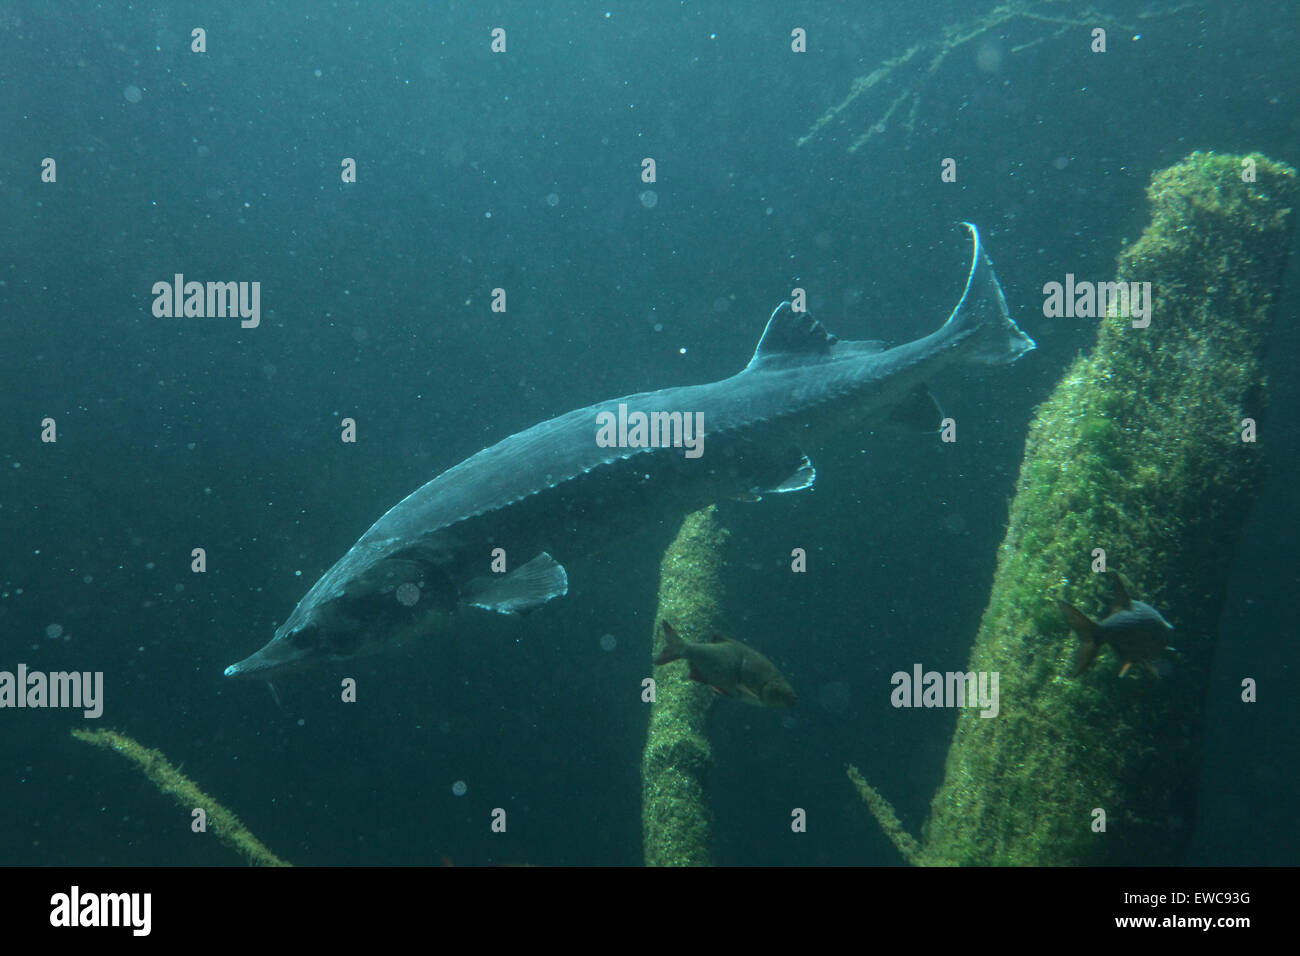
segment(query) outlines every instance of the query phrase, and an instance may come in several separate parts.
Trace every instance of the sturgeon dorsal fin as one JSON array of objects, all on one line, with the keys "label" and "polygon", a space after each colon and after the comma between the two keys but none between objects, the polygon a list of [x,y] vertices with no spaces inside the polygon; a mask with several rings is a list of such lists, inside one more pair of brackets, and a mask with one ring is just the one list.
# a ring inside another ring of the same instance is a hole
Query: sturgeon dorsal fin
[{"label": "sturgeon dorsal fin", "polygon": [[806,312],[795,312],[790,302],[786,301],[780,304],[773,312],[747,369],[762,365],[769,366],[776,364],[799,364],[824,359],[839,340]]}]

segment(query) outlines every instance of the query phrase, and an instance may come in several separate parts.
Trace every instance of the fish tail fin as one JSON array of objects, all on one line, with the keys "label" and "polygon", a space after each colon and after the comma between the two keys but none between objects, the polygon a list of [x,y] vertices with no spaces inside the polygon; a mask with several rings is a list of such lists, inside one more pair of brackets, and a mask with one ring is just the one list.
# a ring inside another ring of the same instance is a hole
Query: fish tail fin
[{"label": "fish tail fin", "polygon": [[1067,623],[1077,634],[1081,642],[1076,657],[1072,676],[1077,677],[1089,668],[1095,659],[1100,649],[1096,624],[1078,609],[1059,599],[1056,603]]},{"label": "fish tail fin", "polygon": [[970,232],[973,246],[972,261],[967,283],[961,299],[941,330],[952,339],[952,345],[961,349],[965,359],[973,363],[995,365],[1009,364],[1037,346],[1033,340],[1020,329],[1010,317],[1003,293],[984,248],[977,228],[972,223],[962,223]]},{"label": "fish tail fin", "polygon": [[654,665],[663,665],[679,659],[684,655],[685,642],[677,631],[665,619],[662,623],[665,640],[665,647],[663,651],[654,661]]}]

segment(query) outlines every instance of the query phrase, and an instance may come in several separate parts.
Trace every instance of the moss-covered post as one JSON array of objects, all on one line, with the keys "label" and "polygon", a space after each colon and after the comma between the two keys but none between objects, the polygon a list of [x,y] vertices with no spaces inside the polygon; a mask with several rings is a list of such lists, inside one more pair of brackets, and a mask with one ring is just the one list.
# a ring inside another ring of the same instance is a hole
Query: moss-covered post
[{"label": "moss-covered post", "polygon": [[[1242,437],[1264,410],[1262,358],[1290,239],[1297,188],[1295,171],[1264,158],[1193,153],[1187,160],[1154,176],[1148,194],[1154,217],[1141,238],[1120,254],[1119,281],[1150,282],[1154,305],[1147,329],[1115,314],[1102,320],[1097,347],[1075,361],[1033,422],[988,605],[971,655],[970,670],[1000,672],[1000,714],[992,719],[966,708],[960,716],[917,862],[972,864],[1156,864],[1177,862],[1192,827],[1214,640],[1240,529],[1262,478],[1259,445]],[[1069,677],[1077,643],[1052,602],[1058,596],[1095,617],[1105,610],[1109,582],[1092,567],[1099,547],[1110,570],[1122,572],[1134,598],[1154,605],[1175,625],[1172,675],[1117,678],[1119,661],[1110,648],[1079,678]],[[1259,423],[1258,443],[1268,442],[1267,423]]]},{"label": "moss-covered post", "polygon": [[[642,763],[643,860],[650,866],[711,865],[712,823],[707,779],[713,760],[704,725],[714,695],[707,688],[686,678],[686,669],[679,663],[655,669],[655,691]],[[723,552],[728,532],[719,525],[713,506],[689,515],[662,560],[658,607],[654,623],[652,660],[664,649],[662,622],[667,619],[687,641],[698,641],[720,630]]]}]

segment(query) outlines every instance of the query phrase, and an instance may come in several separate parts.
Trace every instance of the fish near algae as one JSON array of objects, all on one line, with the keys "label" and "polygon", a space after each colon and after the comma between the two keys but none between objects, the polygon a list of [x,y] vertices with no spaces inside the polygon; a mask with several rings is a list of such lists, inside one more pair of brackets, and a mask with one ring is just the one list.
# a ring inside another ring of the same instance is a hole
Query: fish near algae
[{"label": "fish near algae", "polygon": [[[712,749],[706,733],[706,718],[716,694],[675,669],[659,669],[642,760],[642,811],[644,863],[648,866],[699,866],[712,864],[712,813],[709,795]],[[663,623],[671,620],[686,635],[709,634],[721,627],[723,553],[729,532],[719,523],[714,505],[688,515],[662,559],[652,659],[666,650]]]},{"label": "fish near algae", "polygon": [[[1214,629],[1223,609],[1231,563],[1244,519],[1263,479],[1259,445],[1242,440],[1243,419],[1258,419],[1266,404],[1262,362],[1294,223],[1297,172],[1262,156],[1198,154],[1154,175],[1148,192],[1153,218],[1140,239],[1119,254],[1118,281],[1151,282],[1153,305],[1149,328],[1137,329],[1119,314],[1102,318],[1096,348],[1076,360],[1034,417],[991,592],[968,669],[1001,672],[1002,713],[987,721],[971,710],[959,714],[945,769],[915,862],[941,864],[1166,864],[1179,862],[1194,818]],[[1073,679],[1070,633],[1054,601],[1101,605],[1107,597],[1105,575],[1093,573],[1096,547],[1125,572],[1136,591],[1178,618],[1180,662],[1175,675],[1160,681],[1127,681],[1095,668]]]}]

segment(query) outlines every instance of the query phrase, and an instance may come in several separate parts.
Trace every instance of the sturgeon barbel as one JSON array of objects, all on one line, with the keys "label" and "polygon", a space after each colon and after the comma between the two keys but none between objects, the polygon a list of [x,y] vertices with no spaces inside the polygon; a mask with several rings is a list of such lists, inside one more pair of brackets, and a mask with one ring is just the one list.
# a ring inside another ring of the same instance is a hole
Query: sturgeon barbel
[{"label": "sturgeon barbel", "polygon": [[812,317],[784,302],[772,314],[750,362],[741,372],[718,382],[634,394],[572,411],[511,436],[443,472],[390,509],[314,584],[264,648],[225,669],[226,676],[272,677],[283,670],[308,664],[343,661],[429,634],[454,622],[459,609],[471,606],[509,615],[530,610],[568,592],[568,575],[557,557],[588,553],[658,522],[673,530],[684,515],[726,497],[747,499],[810,488],[816,475],[808,453],[835,433],[869,425],[904,403],[921,400],[940,424],[924,383],[952,363],[1008,364],[1036,346],[1009,317],[1003,294],[975,227],[967,222],[972,244],[971,264],[963,296],[943,326],[930,335],[893,348],[871,341],[840,341]]}]

